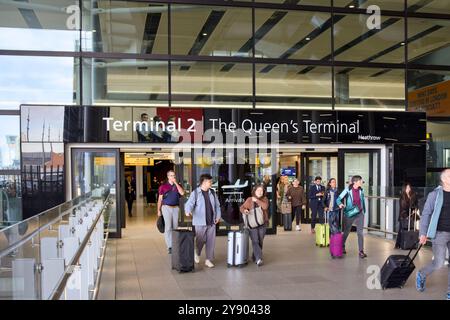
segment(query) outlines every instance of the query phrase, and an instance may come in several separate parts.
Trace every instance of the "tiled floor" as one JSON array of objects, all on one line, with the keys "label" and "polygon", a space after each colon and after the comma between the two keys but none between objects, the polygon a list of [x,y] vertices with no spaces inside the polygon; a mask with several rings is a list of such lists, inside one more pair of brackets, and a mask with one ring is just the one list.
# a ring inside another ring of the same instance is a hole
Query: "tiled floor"
[{"label": "tiled floor", "polygon": [[[415,289],[413,275],[403,289],[377,290],[370,290],[367,285],[369,277],[368,267],[382,265],[388,255],[398,251],[392,249],[393,242],[370,236],[365,237],[368,259],[360,260],[357,256],[356,234],[351,234],[347,246],[348,255],[343,259],[331,260],[328,248],[317,248],[314,243],[314,238],[310,233],[309,226],[305,225],[301,232],[296,231],[286,232],[279,228],[277,235],[266,236],[264,244],[264,266],[259,268],[252,263],[243,268],[226,268],[226,237],[218,237],[216,244],[216,267],[212,269],[203,266],[204,256],[194,272],[181,274],[171,270],[170,257],[167,253],[163,236],[156,229],[154,207],[146,207],[140,203],[137,206],[137,215],[127,221],[127,228],[123,230],[123,238],[119,240],[110,240],[98,299],[284,299],[443,299],[447,288],[447,268],[438,271],[427,281],[427,291],[419,294]],[[432,256],[430,250],[426,249],[421,251],[415,262],[419,267],[429,262]]]}]

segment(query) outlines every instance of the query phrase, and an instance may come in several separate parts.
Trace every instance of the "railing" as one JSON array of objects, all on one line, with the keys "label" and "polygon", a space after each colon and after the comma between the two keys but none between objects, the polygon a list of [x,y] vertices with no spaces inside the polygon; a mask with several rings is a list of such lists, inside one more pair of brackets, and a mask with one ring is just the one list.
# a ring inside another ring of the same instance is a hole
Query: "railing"
[{"label": "railing", "polygon": [[[398,223],[400,211],[400,198],[401,188],[387,188],[379,189],[371,189],[367,192],[370,194],[366,197],[366,202],[367,214],[365,224],[365,228],[369,233],[390,239],[395,239],[398,233],[399,224]],[[422,213],[425,201],[428,194],[435,188],[414,188],[417,195],[419,215]],[[415,221],[417,230],[419,226],[419,221]]]},{"label": "railing", "polygon": [[14,300],[19,299],[37,300],[56,299],[95,299],[101,273],[107,236],[110,212],[115,209],[114,197],[102,196],[102,192],[94,191],[74,199],[21,222],[4,228],[0,232],[0,299]]}]

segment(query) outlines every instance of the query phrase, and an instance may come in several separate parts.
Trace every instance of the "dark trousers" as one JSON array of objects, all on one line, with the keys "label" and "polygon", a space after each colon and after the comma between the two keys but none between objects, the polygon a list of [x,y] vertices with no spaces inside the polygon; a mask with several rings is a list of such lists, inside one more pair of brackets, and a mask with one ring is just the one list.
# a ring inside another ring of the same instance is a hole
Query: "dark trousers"
[{"label": "dark trousers", "polygon": [[336,210],[332,211],[329,211],[328,214],[328,220],[330,228],[330,233],[333,235],[340,232],[339,221],[340,210]]},{"label": "dark trousers", "polygon": [[363,232],[364,224],[364,214],[362,213],[358,213],[358,214],[350,218],[344,215],[344,226],[343,245],[345,249],[345,244],[349,234],[350,234],[351,230],[353,224],[356,224],[357,229],[358,245],[359,251],[363,251],[364,249],[364,236]]},{"label": "dark trousers", "polygon": [[401,244],[401,240],[402,234],[401,234],[403,230],[404,226],[402,222],[402,219],[400,219],[398,223],[399,227],[398,232],[396,239],[395,248],[400,248]]},{"label": "dark trousers", "polygon": [[264,225],[257,228],[251,229],[249,229],[249,235],[252,242],[253,254],[252,259],[255,261],[262,259],[262,254],[263,242],[266,231],[266,226]]},{"label": "dark trousers", "polygon": [[317,219],[317,214],[319,217],[319,223],[323,222],[324,220],[324,208],[321,202],[317,201],[311,201],[310,203],[310,207],[312,212],[311,221],[311,228],[314,229],[315,229],[315,227]]},{"label": "dark trousers", "polygon": [[128,215],[130,216],[132,215],[132,211],[133,203],[134,201],[132,197],[128,198],[126,200],[128,208]]},{"label": "dark trousers", "polygon": [[293,219],[295,216],[296,221],[296,225],[299,225],[302,221],[302,206],[296,206],[292,208],[293,215]]}]

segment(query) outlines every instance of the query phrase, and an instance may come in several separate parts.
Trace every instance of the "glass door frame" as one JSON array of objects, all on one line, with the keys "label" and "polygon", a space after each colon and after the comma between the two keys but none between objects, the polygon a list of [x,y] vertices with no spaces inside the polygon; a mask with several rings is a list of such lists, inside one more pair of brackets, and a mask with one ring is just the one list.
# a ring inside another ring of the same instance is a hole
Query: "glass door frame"
[{"label": "glass door frame", "polygon": [[121,167],[120,148],[102,148],[74,147],[70,149],[70,153],[71,165],[70,169],[71,179],[71,195],[73,199],[75,196],[75,186],[74,165],[76,164],[75,159],[75,152],[85,152],[114,153],[115,161],[115,171],[116,177],[115,181],[116,195],[116,232],[110,232],[108,237],[113,238],[121,238],[122,234],[121,229],[121,218],[124,213],[123,206],[122,198],[121,194],[123,193],[121,188],[122,182],[120,176],[121,171]]},{"label": "glass door frame", "polygon": [[366,196],[367,194],[367,188],[373,184],[373,175],[374,171],[373,164],[373,155],[376,154],[378,158],[376,171],[378,171],[376,184],[379,188],[381,181],[381,149],[338,149],[338,186],[342,186],[339,188],[343,189],[343,186],[346,186],[344,174],[345,174],[345,153],[369,153],[369,177],[362,179],[369,182],[366,185]]},{"label": "glass door frame", "polygon": [[[339,152],[313,152],[307,151],[305,152],[301,152],[301,158],[300,162],[301,172],[301,177],[299,177],[301,180],[301,184],[304,188],[307,201],[304,218],[302,222],[307,224],[311,223],[310,212],[309,201],[308,197],[310,184],[305,177],[309,176],[309,172],[308,161],[310,157],[337,157],[337,162],[338,166],[337,170],[338,176],[338,182],[340,174],[339,167]],[[325,187],[327,182],[328,181],[323,181],[322,185],[325,182]]]},{"label": "glass door frame", "polygon": [[[345,179],[345,153],[369,153],[369,177],[363,177],[363,181],[364,180],[368,182],[363,188],[365,192],[366,198],[369,194],[370,186],[373,185],[374,168],[373,163],[373,155],[377,154],[377,179],[376,184],[378,188],[380,188],[381,182],[381,149],[339,149],[338,154],[338,174],[339,176],[338,185],[342,186],[346,186]],[[376,205],[378,207],[377,212],[377,221],[380,221],[379,199],[378,198]],[[367,216],[369,220],[367,222],[369,227],[373,225],[370,213]]]}]

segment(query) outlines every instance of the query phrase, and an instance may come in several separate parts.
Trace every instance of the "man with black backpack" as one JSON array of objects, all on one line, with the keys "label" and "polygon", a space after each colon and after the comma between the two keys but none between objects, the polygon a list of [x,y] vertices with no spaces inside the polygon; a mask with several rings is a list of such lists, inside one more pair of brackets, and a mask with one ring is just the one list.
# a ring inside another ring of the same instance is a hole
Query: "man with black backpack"
[{"label": "man with black backpack", "polygon": [[172,250],[172,230],[178,228],[179,207],[179,203],[180,197],[184,195],[185,192],[183,188],[176,180],[175,172],[171,170],[167,172],[167,182],[163,184],[159,187],[158,194],[159,194],[157,206],[157,210],[158,216],[163,216],[165,224],[165,230],[164,234],[166,243],[168,249],[168,253],[171,254]]},{"label": "man with black backpack", "polygon": [[212,183],[212,176],[208,174],[202,174],[200,177],[200,184],[191,194],[185,205],[185,212],[186,216],[193,215],[192,223],[195,228],[196,241],[194,259],[197,264],[200,262],[200,256],[204,245],[206,245],[206,256],[205,265],[210,268],[214,267],[213,263],[216,233],[216,224],[220,221],[221,215],[220,203],[216,193],[211,187]]}]

